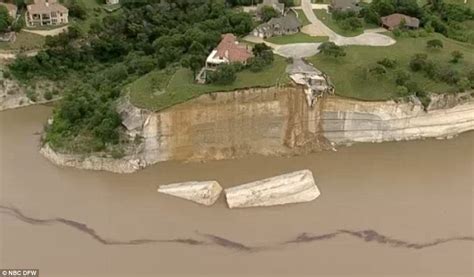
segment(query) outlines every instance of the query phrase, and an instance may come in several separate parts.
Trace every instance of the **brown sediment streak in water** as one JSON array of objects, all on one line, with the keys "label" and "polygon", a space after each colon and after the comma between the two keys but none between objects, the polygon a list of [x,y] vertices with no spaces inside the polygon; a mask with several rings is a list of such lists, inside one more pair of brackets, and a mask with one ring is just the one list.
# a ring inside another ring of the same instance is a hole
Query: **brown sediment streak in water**
[{"label": "brown sediment streak in water", "polygon": [[104,238],[95,232],[96,231],[85,224],[75,221],[63,218],[42,219],[38,219],[26,216],[17,208],[0,205],[0,213],[10,215],[24,222],[34,225],[41,225],[62,224],[84,233],[88,235],[94,239],[102,244],[107,245],[138,245],[158,243],[178,243],[190,245],[204,245],[208,244],[207,242],[188,238],[189,239],[184,239],[180,238],[172,239],[161,240],[155,239],[137,239],[126,241],[113,240]]},{"label": "brown sediment streak in water", "polygon": [[252,251],[261,250],[261,248],[247,246],[243,244],[238,242],[232,241],[228,239],[211,234],[201,233],[197,232],[198,234],[207,238],[211,240],[214,244],[227,248],[243,251]]},{"label": "brown sediment streak in water", "polygon": [[424,243],[417,243],[400,240],[391,238],[387,236],[381,234],[373,230],[351,231],[353,230],[340,230],[335,232],[321,235],[311,235],[307,233],[302,233],[295,239],[284,242],[283,244],[305,243],[309,243],[315,241],[326,240],[334,238],[340,235],[349,235],[363,240],[367,242],[376,242],[376,243],[388,245],[392,247],[398,247],[410,249],[419,249],[436,246],[437,245],[454,241],[469,241],[474,242],[474,237],[464,236],[440,239],[437,239],[430,242]]},{"label": "brown sediment streak in water", "polygon": [[[259,247],[251,246],[212,234],[195,232],[208,240],[200,240],[191,238],[155,239],[138,239],[121,241],[117,240],[107,239],[98,234],[95,230],[83,223],[59,217],[48,219],[43,219],[33,218],[25,215],[17,208],[0,205],[0,214],[4,214],[12,216],[23,222],[34,225],[42,225],[63,224],[88,235],[95,240],[104,245],[140,245],[162,243],[176,243],[197,246],[201,245],[216,246],[222,247],[227,249],[248,252],[253,252],[272,249],[269,247]],[[362,240],[368,242],[373,242],[393,247],[397,247],[409,249],[421,249],[435,246],[446,243],[457,241],[463,241],[474,242],[474,237],[470,236],[466,236],[438,239],[424,243],[418,243],[394,239],[379,233],[373,230],[354,231],[350,230],[339,230],[334,232],[320,235],[312,235],[308,233],[303,233],[290,240],[275,245],[273,248],[277,246],[288,246],[292,244],[308,243],[333,239],[342,235],[348,235]]]}]

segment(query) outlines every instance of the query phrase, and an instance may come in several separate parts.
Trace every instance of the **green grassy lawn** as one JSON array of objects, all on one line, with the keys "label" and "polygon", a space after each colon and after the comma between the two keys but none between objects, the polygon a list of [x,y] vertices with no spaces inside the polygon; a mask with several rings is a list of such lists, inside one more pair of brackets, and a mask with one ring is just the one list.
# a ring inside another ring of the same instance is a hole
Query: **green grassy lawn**
[{"label": "green grassy lawn", "polygon": [[42,48],[45,42],[45,37],[35,34],[23,31],[19,32],[17,35],[15,42],[12,43],[8,42],[0,42],[0,49],[7,50],[29,50]]},{"label": "green grassy lawn", "polygon": [[313,10],[317,18],[322,21],[325,25],[338,34],[343,36],[350,37],[359,35],[363,33],[363,28],[354,31],[350,30],[346,30],[342,29],[338,23],[334,20],[332,19],[332,15],[325,10],[323,9],[316,9],[314,10]]},{"label": "green grassy lawn", "polygon": [[[474,68],[474,49],[471,45],[448,39],[438,34],[433,34],[429,37],[419,38],[398,38],[396,44],[388,47],[351,46],[345,47],[347,56],[337,59],[324,56],[320,54],[314,56],[309,59],[317,68],[328,74],[335,86],[337,95],[365,100],[384,100],[397,97],[395,79],[395,72],[398,68],[407,70],[412,74],[411,79],[415,81],[428,92],[439,93],[453,91],[458,89],[443,82],[437,82],[427,78],[421,73],[415,73],[410,71],[408,66],[410,58],[417,53],[428,53],[429,59],[441,64],[449,64],[454,68],[462,72]],[[375,65],[377,61],[386,57],[397,60],[398,64],[397,68],[393,69],[389,69],[387,75],[378,80],[374,77],[363,78],[362,69]],[[426,41],[436,38],[442,40],[445,48],[438,50],[430,50],[426,48]],[[459,64],[453,64],[449,63],[451,57],[450,53],[456,49],[464,53],[464,59]]]},{"label": "green grassy lawn", "polygon": [[305,26],[311,24],[311,23],[306,16],[303,11],[304,10],[296,10],[297,14],[298,14],[298,18],[302,25]]},{"label": "green grassy lawn", "polygon": [[140,78],[125,88],[130,94],[131,102],[138,107],[156,111],[184,102],[201,95],[213,92],[230,91],[240,89],[255,87],[269,87],[281,84],[287,84],[289,80],[285,71],[287,64],[286,59],[275,55],[275,60],[273,64],[260,72],[252,72],[249,70],[244,70],[238,73],[236,81],[229,85],[201,84],[194,83],[192,71],[184,68],[179,68],[176,72],[154,71]]},{"label": "green grassy lawn", "polygon": [[320,36],[316,37],[305,34],[306,33],[298,33],[290,35],[278,36],[277,36],[266,39],[268,42],[281,45],[285,44],[300,43],[301,43],[323,42],[328,41],[328,37],[324,36]]}]

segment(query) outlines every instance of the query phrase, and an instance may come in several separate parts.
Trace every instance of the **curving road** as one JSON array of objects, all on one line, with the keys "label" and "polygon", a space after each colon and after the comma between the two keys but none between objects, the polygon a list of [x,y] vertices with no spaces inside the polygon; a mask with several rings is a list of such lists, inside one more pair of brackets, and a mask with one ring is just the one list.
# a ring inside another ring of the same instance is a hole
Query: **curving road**
[{"label": "curving road", "polygon": [[[331,41],[338,45],[354,45],[377,46],[389,46],[394,44],[397,42],[390,37],[379,33],[386,30],[379,28],[375,29],[365,30],[363,34],[353,37],[345,37],[338,34],[333,31],[317,18],[312,9],[312,5],[310,0],[302,0],[302,5],[301,7],[308,19],[311,23],[303,28],[303,32],[315,36],[325,36],[329,37],[329,41]],[[264,43],[273,49],[276,54],[286,57],[299,58],[309,57],[315,55],[319,52],[318,48],[321,43],[299,43],[279,45],[268,42],[261,38],[249,35],[243,39],[250,42],[257,43]]]},{"label": "curving road", "polygon": [[339,45],[355,45],[378,46],[387,46],[395,44],[396,42],[395,40],[385,35],[384,35],[370,31],[366,31],[362,34],[358,36],[352,37],[345,37],[340,35],[336,33],[328,27],[321,21],[317,18],[312,9],[311,0],[302,0],[301,6],[303,11],[310,22],[312,23],[310,27],[308,27],[312,32],[325,35],[329,37],[329,41],[331,41]]}]

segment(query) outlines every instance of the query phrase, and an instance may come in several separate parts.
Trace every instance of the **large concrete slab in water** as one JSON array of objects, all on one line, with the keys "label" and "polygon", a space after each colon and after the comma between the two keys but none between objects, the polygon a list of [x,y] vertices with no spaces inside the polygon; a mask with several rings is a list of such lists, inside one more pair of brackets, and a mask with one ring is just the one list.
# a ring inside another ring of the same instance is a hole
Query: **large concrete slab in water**
[{"label": "large concrete slab in water", "polygon": [[294,203],[308,202],[314,200],[320,195],[320,191],[316,185],[311,171],[307,170],[303,170],[253,182],[227,189],[225,191],[227,202],[230,208],[252,207],[280,205]]},{"label": "large concrete slab in water", "polygon": [[192,201],[201,204],[209,206],[215,203],[219,197],[222,190],[222,188],[217,181],[201,181],[203,182],[192,181],[193,182],[174,183],[176,184],[163,185],[158,188],[158,192],[170,195]]}]

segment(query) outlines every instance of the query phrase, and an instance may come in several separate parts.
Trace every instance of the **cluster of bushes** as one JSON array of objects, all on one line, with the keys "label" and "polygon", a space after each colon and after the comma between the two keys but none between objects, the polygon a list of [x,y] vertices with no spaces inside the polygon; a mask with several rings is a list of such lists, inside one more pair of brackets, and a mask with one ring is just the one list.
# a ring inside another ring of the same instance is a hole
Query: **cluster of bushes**
[{"label": "cluster of bushes", "polygon": [[274,59],[274,55],[272,49],[263,43],[259,43],[261,44],[256,44],[252,50],[254,57],[251,58],[246,65],[240,63],[228,64],[223,64],[218,67],[215,71],[211,71],[207,76],[207,83],[213,83],[223,85],[231,84],[235,81],[237,73],[242,70],[247,69],[251,70],[253,72],[257,72],[261,71],[273,63]]},{"label": "cluster of bushes", "polygon": [[[473,73],[464,74],[457,70],[446,64],[441,64],[428,59],[428,55],[423,53],[416,54],[411,58],[409,66],[411,70],[415,72],[422,72],[429,78],[433,80],[438,81],[444,82],[451,85],[456,85],[459,90],[463,91],[470,88],[474,86],[473,80],[469,80],[469,76]],[[461,58],[458,52],[452,52],[453,60],[452,58],[451,62],[458,62]],[[474,69],[470,70],[474,72]]]},{"label": "cluster of bushes", "polygon": [[409,71],[402,69],[398,69],[395,73],[395,82],[397,86],[397,92],[400,97],[405,97],[411,95],[415,95],[421,102],[425,108],[430,104],[430,99],[426,91],[421,87],[420,87],[416,81],[411,80],[411,75]]},{"label": "cluster of bushes", "polygon": [[337,45],[333,42],[323,42],[318,48],[320,52],[321,53],[326,56],[331,56],[335,58],[340,57],[346,56],[346,53],[343,47]]},{"label": "cluster of bushes", "polygon": [[332,13],[332,17],[338,24],[342,29],[347,30],[355,31],[361,29],[363,26],[363,19],[359,18],[357,13],[353,11],[339,11],[337,10]]},{"label": "cluster of bushes", "polygon": [[207,82],[222,85],[232,84],[236,79],[236,75],[238,71],[240,71],[243,66],[239,63],[234,63],[236,64],[225,64],[219,65],[215,71],[210,71],[207,76]]}]

